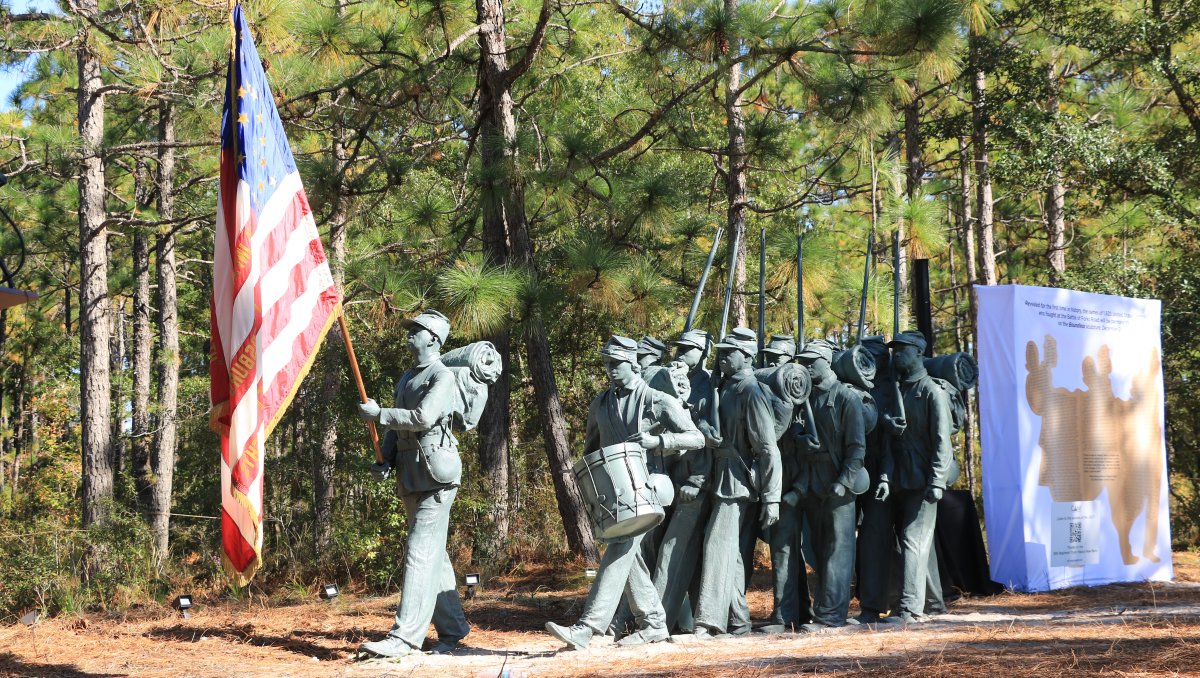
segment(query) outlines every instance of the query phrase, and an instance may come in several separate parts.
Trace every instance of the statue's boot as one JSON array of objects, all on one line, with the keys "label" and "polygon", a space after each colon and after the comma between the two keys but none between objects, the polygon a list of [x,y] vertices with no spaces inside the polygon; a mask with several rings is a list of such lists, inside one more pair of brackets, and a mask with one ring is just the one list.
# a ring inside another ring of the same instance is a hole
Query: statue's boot
[{"label": "statue's boot", "polygon": [[577,624],[570,627],[559,625],[548,621],[545,625],[546,631],[556,638],[565,643],[573,650],[582,650],[587,648],[593,634],[593,630],[589,627],[581,624]]},{"label": "statue's boot", "polygon": [[381,640],[363,643],[360,647],[360,651],[386,658],[396,658],[419,652],[419,648],[414,648],[401,638],[390,635]]},{"label": "statue's boot", "polygon": [[634,646],[663,641],[669,639],[669,634],[666,628],[645,628],[621,638],[617,643],[621,647]]}]

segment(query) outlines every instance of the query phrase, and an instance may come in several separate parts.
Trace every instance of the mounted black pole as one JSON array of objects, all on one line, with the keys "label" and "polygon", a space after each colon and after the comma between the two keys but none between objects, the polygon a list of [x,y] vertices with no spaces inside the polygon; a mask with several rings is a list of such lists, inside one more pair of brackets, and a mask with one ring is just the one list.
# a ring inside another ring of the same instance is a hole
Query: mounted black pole
[{"label": "mounted black pole", "polygon": [[797,350],[801,349],[806,342],[805,337],[805,320],[804,305],[803,282],[803,249],[804,229],[803,224],[797,236],[797,334],[796,338]]},{"label": "mounted black pole", "polygon": [[893,235],[893,283],[894,287],[893,294],[893,319],[894,319],[892,336],[894,337],[904,330],[901,324],[900,302],[901,288],[900,259],[900,235],[898,230]]},{"label": "mounted black pole", "polygon": [[714,260],[721,238],[724,228],[718,225],[712,246],[709,253],[700,279],[687,317],[685,322],[684,333],[691,330],[696,316],[704,288]]},{"label": "mounted black pole", "polygon": [[915,308],[918,329],[924,336],[926,340],[925,357],[933,357],[934,351],[933,322],[932,317],[930,283],[929,259],[915,259],[913,271],[914,278],[913,301]]},{"label": "mounted black pole", "polygon": [[[729,268],[724,298],[720,330],[717,341],[721,340],[726,336],[728,329],[728,317],[731,305],[734,278],[736,271],[737,255],[740,242],[739,232],[734,229],[729,245]],[[719,391],[720,377],[718,363],[717,368],[717,378],[712,379],[713,391],[711,401],[710,423],[716,435],[720,437],[719,402]]]},{"label": "mounted black pole", "polygon": [[[900,302],[901,286],[900,263],[900,235],[898,229],[893,235],[893,277],[894,281],[893,310],[894,315],[893,338],[903,330],[901,326]],[[898,377],[893,362],[889,361],[891,366],[895,403],[894,417],[900,422],[905,422],[906,415]]]}]

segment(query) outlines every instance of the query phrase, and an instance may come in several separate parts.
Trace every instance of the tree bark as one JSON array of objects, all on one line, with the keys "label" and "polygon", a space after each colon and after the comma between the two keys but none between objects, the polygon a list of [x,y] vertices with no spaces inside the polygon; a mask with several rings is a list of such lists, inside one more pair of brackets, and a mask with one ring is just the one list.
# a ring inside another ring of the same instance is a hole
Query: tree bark
[{"label": "tree bark", "polygon": [[[113,495],[111,419],[111,377],[108,360],[111,331],[109,306],[107,234],[105,223],[105,180],[101,148],[104,125],[104,98],[100,58],[96,52],[89,23],[83,20],[77,40],[78,93],[77,102],[80,148],[79,187],[81,343],[80,364],[83,486],[82,519],[85,527],[103,521],[106,516],[105,503]],[[79,0],[76,11],[90,19],[98,14],[98,0]]]},{"label": "tree bark", "polygon": [[[1065,271],[1065,189],[1062,169],[1057,159],[1055,159],[1047,192],[1045,203],[1048,243],[1047,259],[1049,264],[1049,274],[1050,282],[1054,287],[1059,284]],[[1051,93],[1047,103],[1047,108],[1055,138],[1057,137],[1057,123],[1059,104],[1059,87],[1055,63],[1050,63],[1047,69],[1047,84]]]},{"label": "tree bark", "polygon": [[[968,300],[969,341],[968,352],[975,356],[977,339],[976,331],[977,327],[976,320],[977,294],[975,288],[978,279],[976,243],[972,211],[972,193],[969,151],[967,141],[964,137],[959,137],[958,142],[960,157],[959,171],[960,185],[960,234],[963,240],[966,274],[969,291]],[[969,490],[974,497],[976,484],[975,473],[975,422],[974,399],[969,391],[964,395],[966,402],[966,415],[964,423],[964,456]]]},{"label": "tree bark", "polygon": [[982,277],[984,285],[994,285],[998,282],[995,255],[992,185],[990,177],[990,164],[987,143],[986,74],[980,63],[979,38],[972,36],[970,40],[970,60],[972,68],[972,113],[974,158],[977,183],[978,218],[977,225]]},{"label": "tree bark", "polygon": [[[477,0],[478,22],[486,28],[477,35],[482,55],[479,74],[480,110],[479,152],[483,168],[482,204],[483,254],[490,265],[501,266],[510,264],[509,234],[511,222],[525,219],[523,205],[516,200],[520,188],[512,185],[511,172],[515,156],[516,125],[508,76],[507,41],[502,0]],[[491,528],[480,548],[490,557],[504,559],[504,546],[509,530],[509,444],[510,432],[509,409],[511,398],[511,338],[507,326],[488,337],[502,357],[503,371],[500,379],[489,391],[489,398],[480,421],[478,459],[483,490],[492,502],[488,517]],[[569,512],[560,501],[565,523]]]},{"label": "tree bark", "polygon": [[126,453],[126,438],[123,427],[126,409],[125,369],[127,350],[127,330],[126,315],[123,301],[119,300],[110,307],[112,314],[112,333],[110,339],[109,367],[111,378],[111,394],[112,414],[110,418],[112,453],[111,465],[113,477],[114,491],[119,493],[119,499],[124,499],[124,485],[121,479],[125,471]]},{"label": "tree bark", "polygon": [[[158,301],[157,326],[158,332],[157,371],[158,393],[156,406],[157,422],[153,445],[152,470],[152,483],[149,490],[150,526],[155,545],[154,556],[156,565],[161,568],[168,552],[171,502],[176,449],[178,388],[179,384],[179,337],[175,248],[175,237],[168,228],[159,236],[156,247]],[[175,121],[173,104],[164,101],[159,108],[159,137],[162,144],[158,152],[158,206],[161,219],[168,220],[174,218],[174,183],[175,161],[173,145],[175,138]]]},{"label": "tree bark", "polygon": [[[906,159],[905,190],[906,199],[910,201],[915,200],[923,179],[922,142],[920,134],[920,115],[919,100],[915,99],[903,107],[904,119],[904,147]],[[909,318],[909,283],[907,241],[908,236],[905,230],[905,225],[902,220],[898,225],[900,248],[897,257],[899,269],[899,295],[901,302],[901,318]],[[915,96],[919,90],[919,84],[915,80],[908,83]]]},{"label": "tree bark", "polygon": [[133,373],[130,456],[139,509],[150,519],[150,489],[153,477],[150,461],[151,440],[149,407],[151,388],[152,343],[150,309],[150,248],[148,235],[139,227],[134,233],[133,254],[134,277],[132,363]]},{"label": "tree bark", "polygon": [[[725,107],[728,141],[726,154],[728,159],[726,183],[727,211],[727,224],[732,242],[738,242],[735,262],[733,296],[731,311],[731,327],[748,327],[745,290],[746,284],[746,240],[748,189],[747,169],[746,130],[743,109],[744,103],[741,93],[742,68],[740,63],[735,63],[730,66],[726,82],[724,103]],[[737,35],[726,35],[727,45],[723,46],[722,53],[740,54],[741,40]],[[724,0],[726,17],[733,17],[737,14],[740,0]]]}]

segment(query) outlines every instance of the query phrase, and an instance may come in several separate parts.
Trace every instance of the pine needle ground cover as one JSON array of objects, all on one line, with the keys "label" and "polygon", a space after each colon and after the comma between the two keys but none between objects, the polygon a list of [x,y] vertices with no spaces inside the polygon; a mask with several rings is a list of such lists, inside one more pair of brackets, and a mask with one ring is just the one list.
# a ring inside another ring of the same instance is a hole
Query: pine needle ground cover
[{"label": "pine needle ground cover", "polygon": [[[587,590],[586,581],[559,568],[543,568],[497,579],[464,607],[474,628],[465,645],[453,655],[411,657],[393,661],[353,662],[356,647],[388,629],[395,599],[344,595],[331,603],[274,601],[251,596],[240,602],[201,602],[193,619],[185,620],[166,607],[144,607],[117,618],[97,615],[63,616],[28,627],[17,624],[0,631],[0,675],[80,676],[497,676],[505,669],[530,676],[758,676],[792,675],[1005,676],[1107,675],[1148,676],[1189,674],[1200,665],[1200,553],[1176,553],[1177,581],[1166,584],[1127,584],[1033,595],[1006,593],[992,598],[967,598],[952,605],[950,615],[906,629],[885,625],[874,631],[860,627],[818,636],[780,635],[622,648],[600,638],[585,652],[559,652],[559,643],[540,631],[545,620],[572,620],[580,613]],[[761,572],[749,596],[754,618],[769,614],[771,593]]]}]

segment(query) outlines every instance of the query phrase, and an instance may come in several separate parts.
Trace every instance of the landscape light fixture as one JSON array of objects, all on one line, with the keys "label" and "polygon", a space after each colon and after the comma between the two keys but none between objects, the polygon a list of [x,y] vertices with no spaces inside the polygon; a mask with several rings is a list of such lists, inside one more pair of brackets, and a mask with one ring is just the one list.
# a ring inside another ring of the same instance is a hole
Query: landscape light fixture
[{"label": "landscape light fixture", "polygon": [[481,579],[480,574],[476,573],[465,574],[465,582],[467,589],[464,597],[467,600],[471,600],[475,594],[475,587],[480,584]]},{"label": "landscape light fixture", "polygon": [[595,579],[597,576],[597,570],[592,568],[585,569],[585,575],[587,579]]},{"label": "landscape light fixture", "polygon": [[40,610],[36,609],[28,612],[20,618],[20,623],[26,626],[31,626],[36,623],[40,618]]},{"label": "landscape light fixture", "polygon": [[180,611],[182,615],[185,619],[190,619],[192,616],[190,609],[193,605],[191,594],[180,594],[172,603],[172,607]]},{"label": "landscape light fixture", "polygon": [[332,600],[339,596],[339,589],[335,584],[329,583],[322,586],[318,596],[324,600]]}]

